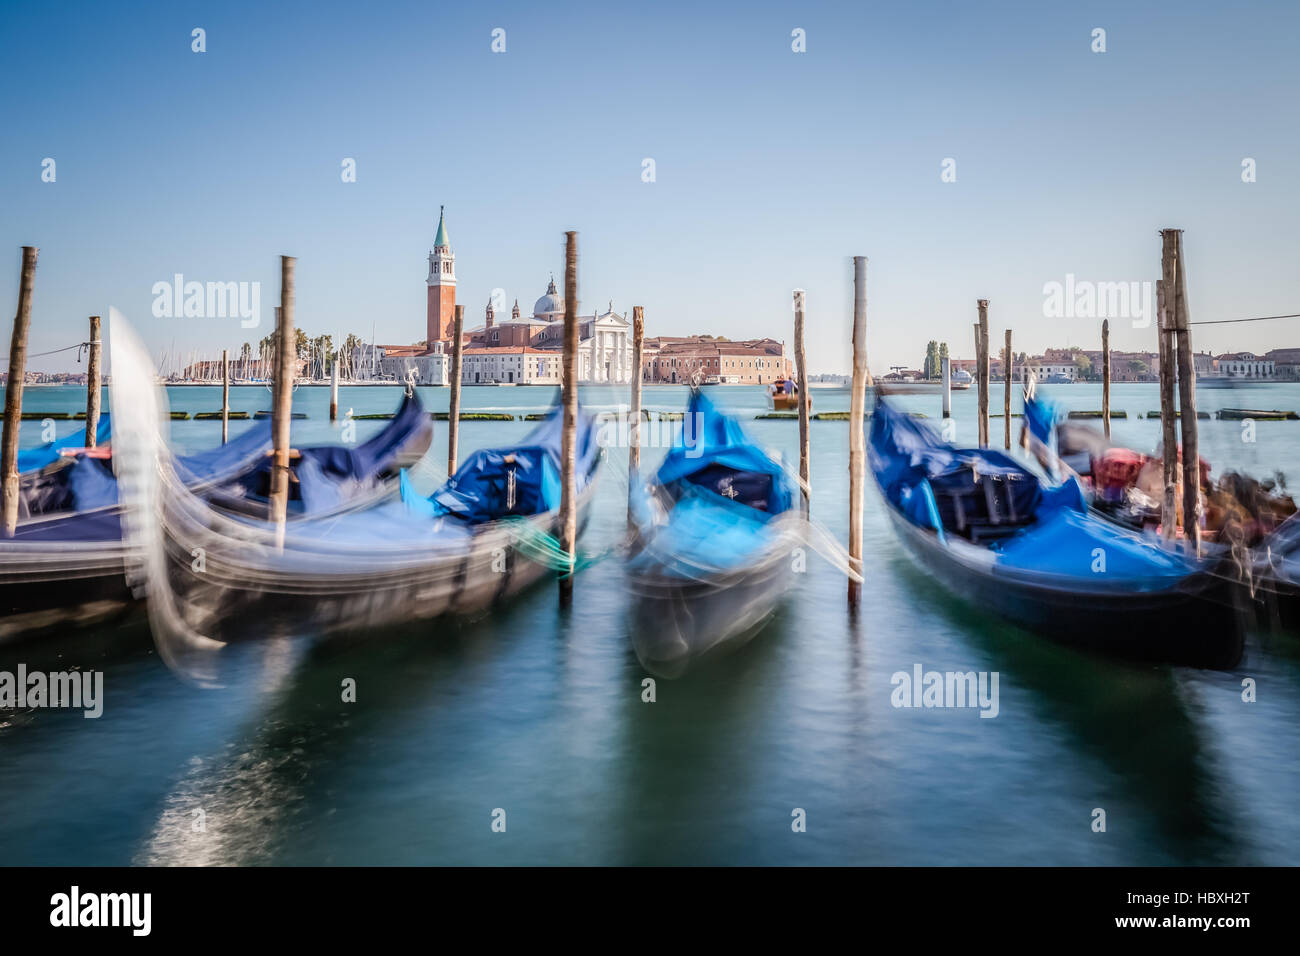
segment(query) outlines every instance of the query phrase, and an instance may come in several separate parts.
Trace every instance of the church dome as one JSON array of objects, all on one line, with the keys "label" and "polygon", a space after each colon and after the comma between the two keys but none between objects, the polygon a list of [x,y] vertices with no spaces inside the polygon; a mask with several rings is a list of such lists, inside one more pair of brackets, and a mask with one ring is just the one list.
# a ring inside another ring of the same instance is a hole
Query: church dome
[{"label": "church dome", "polygon": [[547,293],[536,301],[533,312],[534,316],[542,316],[554,313],[563,313],[565,306],[563,298],[558,295],[553,278],[548,285]]}]

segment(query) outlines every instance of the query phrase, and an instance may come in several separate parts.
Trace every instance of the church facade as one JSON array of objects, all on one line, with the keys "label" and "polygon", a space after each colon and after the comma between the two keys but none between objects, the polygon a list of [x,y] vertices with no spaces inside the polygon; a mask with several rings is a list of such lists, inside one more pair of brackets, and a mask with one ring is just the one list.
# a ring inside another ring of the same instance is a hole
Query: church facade
[{"label": "church facade", "polygon": [[[470,331],[470,345],[477,350],[530,348],[543,352],[563,354],[565,300],[559,295],[552,277],[545,293],[535,302],[531,316],[522,317],[516,300],[509,319],[497,321],[491,301],[486,308],[484,324]],[[594,311],[591,315],[578,316],[579,342],[577,361],[579,380],[584,383],[605,384],[622,384],[631,382],[633,373],[630,339],[630,324],[624,316],[614,312],[611,302],[605,313]]]},{"label": "church facade", "polygon": [[[462,331],[461,382],[467,384],[556,384],[561,380],[565,302],[552,280],[527,317],[522,315],[517,299],[509,318],[498,319],[489,300],[483,325]],[[411,376],[421,385],[449,384],[456,303],[455,257],[445,225],[445,210],[441,209],[433,248],[428,255],[426,323],[426,340],[418,345],[369,347],[358,351],[355,367],[367,369],[378,378],[402,381]],[[611,302],[606,310],[579,317],[578,380],[583,383],[629,384],[633,375],[629,320],[614,311]]]}]

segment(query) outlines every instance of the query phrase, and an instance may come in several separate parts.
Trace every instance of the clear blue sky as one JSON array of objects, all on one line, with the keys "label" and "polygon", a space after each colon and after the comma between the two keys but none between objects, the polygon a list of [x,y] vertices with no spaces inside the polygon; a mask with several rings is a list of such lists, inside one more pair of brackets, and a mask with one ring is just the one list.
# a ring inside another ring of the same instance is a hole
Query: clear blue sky
[{"label": "clear blue sky", "polygon": [[[491,289],[501,287],[527,311],[562,264],[562,231],[579,229],[581,305],[646,306],[648,333],[791,337],[790,290],[808,290],[812,371],[848,370],[851,255],[867,254],[871,365],[919,364],[927,338],[949,340],[954,355],[970,355],[976,298],[989,297],[994,334],[1011,325],[1018,351],[1065,344],[1098,345],[1099,321],[1044,318],[1042,284],[1071,274],[1100,282],[1157,278],[1160,226],[1184,227],[1193,320],[1300,311],[1298,61],[1294,51],[1300,6],[1288,3],[799,3],[675,4],[7,3],[0,42],[5,130],[0,142],[0,304],[13,315],[21,244],[40,246],[31,349],[36,353],[84,339],[85,317],[117,305],[157,349],[233,349],[270,331],[281,253],[298,255],[298,322],[304,330],[406,343],[424,338],[426,256],[444,203],[467,318],[477,324]],[[262,281],[264,328],[245,332],[236,320],[151,318],[152,285],[178,272],[195,281]],[[1197,348],[1300,346],[1300,320],[1198,330]],[[1112,324],[1115,348],[1153,347],[1154,334]],[[31,361],[36,369],[76,368],[68,354]],[[358,182],[339,181],[343,158],[357,159]],[[1093,27],[1107,30],[1107,53],[1090,51]],[[1242,158],[1257,160],[1258,182],[1241,182]],[[192,28],[206,29],[207,53],[191,53]],[[957,183],[939,181],[944,158],[957,160]],[[494,27],[506,29],[507,53],[490,52]],[[44,157],[57,160],[57,182],[40,181]],[[807,53],[791,52],[793,28],[807,31]],[[657,182],[641,182],[642,158],[656,160]]]}]

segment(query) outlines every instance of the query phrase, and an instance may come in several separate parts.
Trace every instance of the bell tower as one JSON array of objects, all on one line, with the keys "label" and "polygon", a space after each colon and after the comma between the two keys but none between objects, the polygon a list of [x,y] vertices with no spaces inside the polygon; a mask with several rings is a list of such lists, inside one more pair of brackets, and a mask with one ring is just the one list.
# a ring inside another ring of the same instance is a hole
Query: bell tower
[{"label": "bell tower", "polygon": [[449,340],[453,332],[453,322],[455,310],[456,284],[454,269],[455,257],[451,250],[445,227],[444,208],[440,206],[440,217],[433,250],[429,253],[426,351],[432,351],[435,342]]}]

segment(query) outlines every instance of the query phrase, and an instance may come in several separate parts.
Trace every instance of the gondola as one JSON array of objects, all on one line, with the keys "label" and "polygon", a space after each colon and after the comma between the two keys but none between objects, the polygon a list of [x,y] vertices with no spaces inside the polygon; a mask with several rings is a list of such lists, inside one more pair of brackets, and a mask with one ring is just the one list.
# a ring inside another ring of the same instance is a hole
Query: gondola
[{"label": "gondola", "polygon": [[925,571],[966,601],[1046,637],[1089,650],[1130,658],[1212,668],[1231,668],[1241,659],[1244,633],[1230,582],[1214,573],[1212,564],[1160,546],[1153,539],[1119,526],[1091,512],[1076,478],[1051,485],[999,450],[958,448],[943,442],[931,428],[893,407],[885,397],[878,395],[869,433],[869,462],[891,521],[907,551]]},{"label": "gondola", "polygon": [[[86,626],[118,615],[133,606],[133,596],[123,574],[128,555],[122,529],[122,506],[113,461],[102,444],[96,454],[65,455],[84,446],[84,432],[32,451],[28,461],[43,465],[20,480],[20,517],[13,539],[0,540],[0,640],[35,635],[56,626]],[[356,446],[303,447],[294,463],[295,480],[291,484],[290,514],[295,518],[326,515],[367,504],[397,492],[399,471],[425,454],[432,437],[432,422],[417,396],[408,394],[388,425],[376,437]],[[195,493],[231,514],[265,515],[269,478],[270,423],[258,423],[224,446],[174,460],[177,476]],[[108,416],[101,418],[99,440],[108,440]]]},{"label": "gondola", "polygon": [[[1235,588],[1238,605],[1252,612],[1255,623],[1262,628],[1294,632],[1300,631],[1300,516],[1291,497],[1272,482],[1261,482],[1244,475],[1226,471],[1215,487],[1206,490],[1207,528],[1201,552]],[[1043,463],[1056,463],[1083,477],[1091,487],[1090,501],[1094,511],[1106,519],[1134,529],[1156,530],[1162,512],[1157,495],[1133,491],[1134,474],[1152,459],[1113,443],[1094,427],[1062,420],[1049,401],[1027,392],[1025,402],[1025,419],[1032,447],[1038,447]],[[1208,481],[1209,464],[1201,463]],[[1175,495],[1176,506],[1181,506],[1181,495]]]},{"label": "gondola", "polygon": [[782,463],[752,443],[736,420],[722,413],[697,388],[691,396],[682,431],[652,479],[633,493],[634,537],[626,568],[634,598],[631,641],[644,668],[661,677],[679,677],[696,661],[740,647],[762,628],[794,581],[796,550],[807,542],[808,521],[801,489]]},{"label": "gondola", "polygon": [[[129,572],[147,594],[150,621],[160,653],[179,671],[200,681],[214,663],[209,655],[230,642],[283,634],[322,638],[338,632],[368,630],[436,618],[446,614],[475,615],[518,592],[569,560],[557,553],[561,495],[562,413],[557,408],[523,439],[506,447],[476,451],[432,495],[421,496],[404,473],[398,498],[364,508],[277,525],[261,518],[227,513],[185,485],[157,430],[164,416],[158,391],[150,385],[148,354],[117,315],[111,325],[114,369],[113,400],[118,411],[116,460],[124,498],[127,538],[137,559]],[[580,411],[576,433],[577,518],[581,529],[593,492],[600,455],[595,418]]]}]

